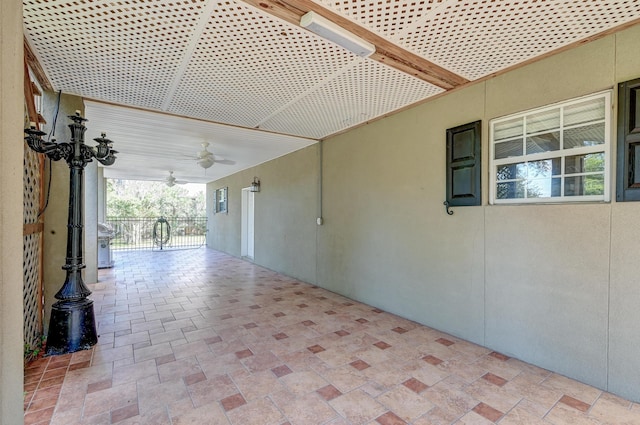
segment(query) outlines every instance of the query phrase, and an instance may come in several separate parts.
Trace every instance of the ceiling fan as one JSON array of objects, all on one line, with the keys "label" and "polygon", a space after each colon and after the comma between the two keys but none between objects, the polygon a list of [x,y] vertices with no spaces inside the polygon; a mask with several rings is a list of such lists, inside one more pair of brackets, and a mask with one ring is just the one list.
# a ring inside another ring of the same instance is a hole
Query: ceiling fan
[{"label": "ceiling fan", "polygon": [[173,175],[173,171],[169,171],[169,176],[165,179],[165,183],[168,187],[172,187],[176,184],[185,184],[189,182],[185,181],[177,180]]},{"label": "ceiling fan", "polygon": [[224,159],[217,157],[210,151],[206,148],[209,146],[209,142],[204,142],[200,145],[203,147],[203,150],[197,153],[196,157],[194,158],[199,166],[205,169],[209,168],[215,163],[230,165],[235,164],[235,161]]}]

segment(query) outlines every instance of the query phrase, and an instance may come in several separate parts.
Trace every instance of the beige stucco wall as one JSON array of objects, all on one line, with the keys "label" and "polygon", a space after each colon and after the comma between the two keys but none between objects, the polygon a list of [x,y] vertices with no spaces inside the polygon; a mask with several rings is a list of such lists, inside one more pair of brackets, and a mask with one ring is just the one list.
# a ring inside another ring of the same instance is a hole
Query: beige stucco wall
[{"label": "beige stucco wall", "polygon": [[[636,307],[640,299],[638,289],[640,268],[627,254],[638,250],[638,242],[624,237],[634,227],[630,219],[640,213],[640,205],[636,203],[621,204],[613,202],[608,204],[504,207],[486,207],[486,327],[487,345],[548,368],[636,400],[640,399],[640,359],[636,355],[640,342],[640,335],[635,324],[640,318]],[[500,115],[602,90],[616,87],[617,83],[640,76],[640,45],[640,25],[630,29],[521,69],[487,82],[487,119]],[[612,198],[615,196],[615,133],[612,154]]]},{"label": "beige stucco wall", "polygon": [[[485,327],[486,345],[503,352],[602,388],[607,387],[608,288],[611,204],[570,205],[512,206],[485,207],[486,278],[485,283]],[[605,38],[487,81],[486,86],[486,120],[503,115],[615,87],[615,36]]]},{"label": "beige stucco wall", "polygon": [[[315,282],[316,227],[319,156],[318,146],[314,145],[300,150],[284,157],[279,161],[273,161],[256,168],[246,170],[229,177],[207,185],[207,211],[209,227],[207,244],[235,256],[241,256],[241,190],[250,186],[255,175],[261,182],[261,191],[254,195],[255,244],[254,261],[268,268],[285,272],[289,275],[310,282]],[[213,214],[213,191],[223,187],[228,187],[228,214]]]},{"label": "beige stucco wall", "polygon": [[[236,256],[241,256],[241,189],[247,186],[248,176],[247,172],[241,172],[229,177],[207,185],[206,189],[207,207],[208,226],[207,241],[207,246],[216,246],[218,249]],[[215,189],[228,187],[228,213],[214,213],[214,203]]]},{"label": "beige stucco wall", "polygon": [[[611,391],[631,397],[638,401],[640,396],[640,316],[640,265],[636,255],[640,241],[640,227],[637,220],[640,216],[640,202],[631,203],[613,203],[611,210],[611,244],[609,290],[609,314],[608,387]],[[616,35],[616,45],[615,78],[617,82],[640,78],[640,25]]]},{"label": "beige stucco wall", "polygon": [[[329,139],[323,142],[322,192],[324,225],[309,229],[317,214],[317,169],[310,166],[315,146],[262,165],[239,178],[246,186],[253,174],[262,177],[278,169],[283,178],[271,181],[265,177],[263,193],[256,196],[256,236],[256,263],[295,276],[305,276],[299,269],[307,270],[307,281],[515,357],[640,401],[640,284],[640,263],[634,258],[640,244],[640,203],[595,203],[548,205],[488,205],[488,147],[489,121],[497,117],[604,90],[615,89],[618,82],[640,77],[640,25],[622,31],[425,103]],[[482,119],[483,181],[483,206],[454,208],[454,216],[447,215],[442,204],[445,198],[445,129]],[[239,256],[239,211],[230,210],[227,222],[215,220],[209,245]],[[615,134],[612,134],[611,193],[615,199]],[[313,241],[295,240],[295,250],[282,249],[290,235],[300,235]],[[617,92],[613,90],[614,119]],[[224,180],[234,182],[237,175]]]},{"label": "beige stucco wall", "polygon": [[21,25],[22,3],[18,0],[5,0],[0,3],[0,147],[0,226],[0,424],[23,424],[23,343],[22,258],[23,238],[22,234],[23,212],[22,204],[23,172],[23,131],[24,117],[22,29]]},{"label": "beige stucco wall", "polygon": [[[324,187],[323,207],[326,224],[319,233],[321,262],[318,266],[320,285],[376,306],[431,325],[482,344],[483,308],[477,302],[483,295],[484,228],[482,207],[459,208],[454,216],[447,216],[444,209],[445,146],[444,129],[483,118],[483,85],[476,85],[463,92],[458,92],[329,140],[325,142],[323,175]],[[451,261],[456,256],[460,261]]]}]

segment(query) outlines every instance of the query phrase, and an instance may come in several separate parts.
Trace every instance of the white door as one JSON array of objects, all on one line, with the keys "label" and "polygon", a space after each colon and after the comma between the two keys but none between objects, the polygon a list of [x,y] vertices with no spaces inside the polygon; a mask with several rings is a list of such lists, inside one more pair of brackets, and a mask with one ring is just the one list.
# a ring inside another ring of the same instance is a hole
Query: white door
[{"label": "white door", "polygon": [[241,255],[250,259],[254,259],[254,193],[250,191],[250,188],[244,188],[242,191],[242,211],[241,218],[242,222],[241,233]]}]

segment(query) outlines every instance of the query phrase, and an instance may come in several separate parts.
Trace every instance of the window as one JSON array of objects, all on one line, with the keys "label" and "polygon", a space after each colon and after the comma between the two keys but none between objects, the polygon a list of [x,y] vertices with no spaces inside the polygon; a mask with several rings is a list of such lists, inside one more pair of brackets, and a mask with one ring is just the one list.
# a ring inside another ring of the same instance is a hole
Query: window
[{"label": "window", "polygon": [[215,208],[215,213],[228,213],[228,200],[227,198],[228,190],[226,187],[218,189],[214,192],[215,200],[214,198]]},{"label": "window", "polygon": [[610,201],[609,187],[611,103],[609,91],[518,114],[493,120],[490,124],[490,163],[491,175],[490,198],[492,203],[528,203],[584,201]]}]

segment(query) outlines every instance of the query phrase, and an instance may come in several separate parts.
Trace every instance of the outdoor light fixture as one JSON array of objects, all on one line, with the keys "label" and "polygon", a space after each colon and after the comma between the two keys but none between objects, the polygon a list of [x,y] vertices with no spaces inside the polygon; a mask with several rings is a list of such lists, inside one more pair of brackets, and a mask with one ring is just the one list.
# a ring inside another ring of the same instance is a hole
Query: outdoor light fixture
[{"label": "outdoor light fixture", "polygon": [[83,282],[81,271],[87,266],[83,263],[83,169],[94,158],[104,165],[113,165],[117,151],[112,149],[112,141],[105,138],[106,134],[102,133],[101,137],[93,139],[99,144],[95,147],[84,145],[84,135],[86,128],[83,123],[86,119],[80,115],[80,111],[76,111],[75,115],[68,116],[74,122],[68,125],[71,131],[71,139],[69,143],[59,143],[42,139],[45,133],[37,129],[35,123],[31,123],[30,128],[25,129],[27,145],[34,151],[45,154],[54,161],[65,159],[70,169],[70,181],[66,255],[66,261],[62,268],[66,273],[66,278],[62,287],[55,295],[57,302],[53,304],[49,324],[47,340],[47,355],[65,354],[89,348],[97,343],[97,334],[92,300],[86,298],[92,293]]},{"label": "outdoor light fixture", "polygon": [[251,184],[251,186],[250,191],[255,193],[256,192],[260,192],[260,180],[256,177],[254,177],[253,181]]},{"label": "outdoor light fixture", "polygon": [[359,56],[363,57],[367,57],[375,52],[375,45],[372,44],[349,32],[345,29],[312,11],[310,11],[301,17],[300,25],[324,38],[333,42]]}]

